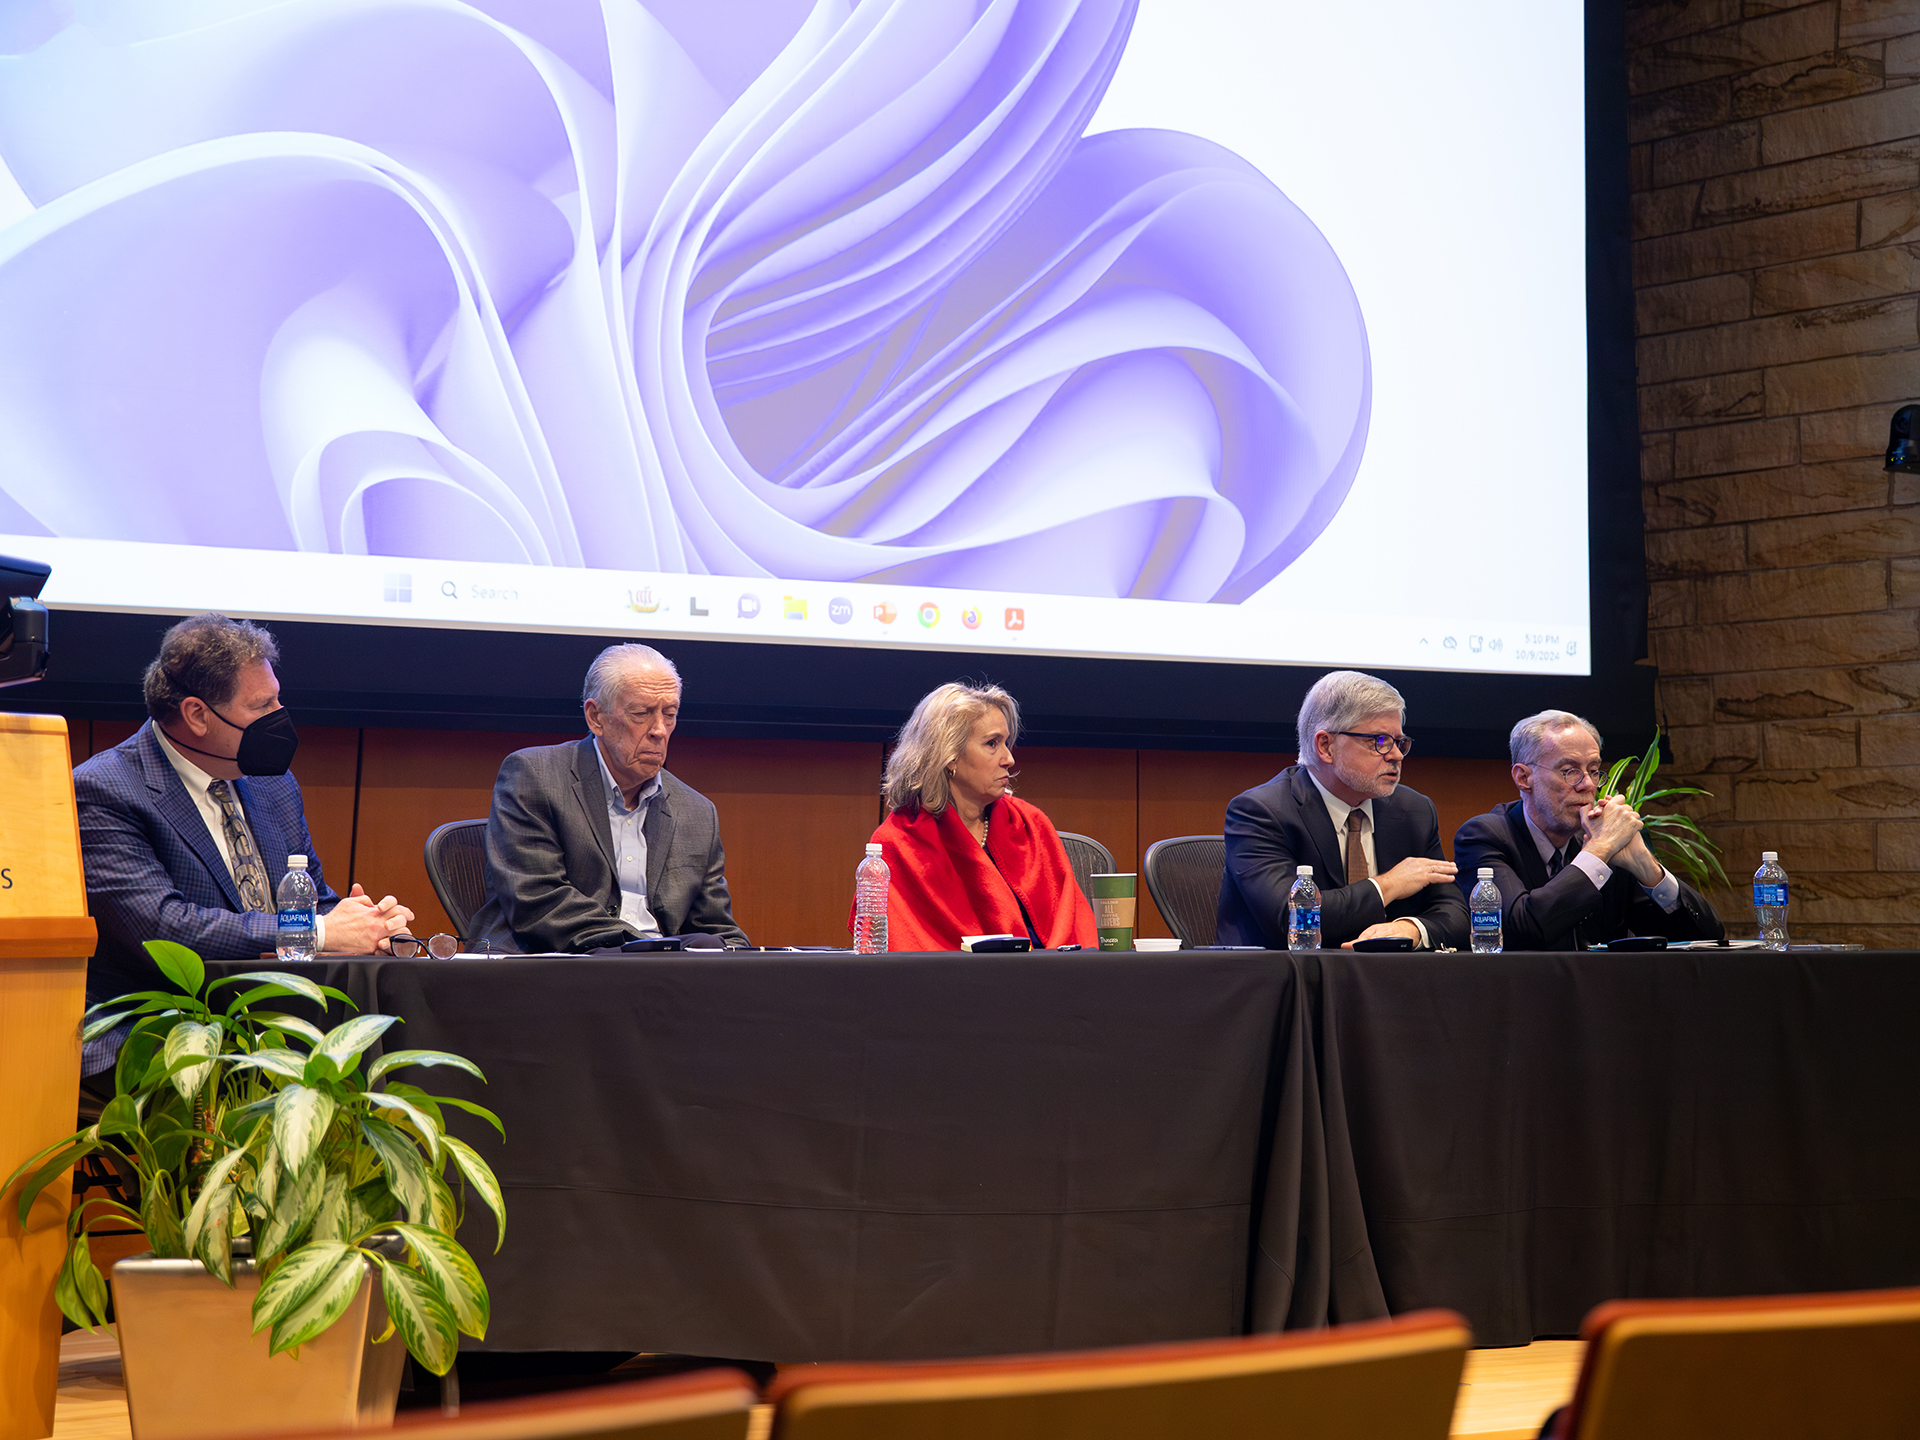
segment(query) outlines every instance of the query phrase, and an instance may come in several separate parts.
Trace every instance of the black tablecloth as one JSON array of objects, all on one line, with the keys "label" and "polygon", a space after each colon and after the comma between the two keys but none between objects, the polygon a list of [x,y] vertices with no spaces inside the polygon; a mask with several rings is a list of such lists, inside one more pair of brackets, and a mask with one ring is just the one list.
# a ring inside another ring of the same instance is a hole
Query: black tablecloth
[{"label": "black tablecloth", "polygon": [[1909,1038],[1920,1019],[1920,964],[1908,954],[1370,955],[1326,953],[968,956],[650,956],[562,959],[324,961],[303,970],[408,1023],[389,1033],[389,1046],[454,1049],[482,1065],[491,1085],[462,1085],[445,1069],[410,1076],[490,1104],[508,1126],[505,1145],[474,1123],[454,1127],[493,1161],[508,1191],[508,1242],[497,1257],[484,1214],[463,1233],[494,1294],[488,1349],[661,1350],[783,1360],[941,1356],[1167,1339],[1343,1321],[1440,1303],[1464,1311],[1484,1344],[1573,1331],[1590,1305],[1617,1295],[1741,1293],[1920,1281],[1920,1077]]}]

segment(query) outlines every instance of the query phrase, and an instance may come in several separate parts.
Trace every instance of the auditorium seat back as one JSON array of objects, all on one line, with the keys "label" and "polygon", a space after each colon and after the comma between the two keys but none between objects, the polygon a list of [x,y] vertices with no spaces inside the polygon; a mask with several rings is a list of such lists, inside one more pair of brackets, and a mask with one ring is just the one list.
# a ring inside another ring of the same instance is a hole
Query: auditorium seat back
[{"label": "auditorium seat back", "polygon": [[1224,835],[1197,835],[1162,839],[1149,847],[1143,864],[1148,890],[1156,906],[1186,948],[1215,944],[1218,906],[1225,865]]},{"label": "auditorium seat back", "polygon": [[1091,904],[1091,875],[1114,873],[1114,858],[1106,846],[1088,836],[1073,832],[1060,831],[1059,835],[1073,871],[1077,884]]},{"label": "auditorium seat back", "polygon": [[1739,1436],[1743,1440],[1838,1440],[1842,1437],[1887,1436],[1920,1432],[1920,1288],[1866,1292],[1724,1299],[1619,1301],[1600,1305],[1587,1317],[1581,1336],[1589,1343],[1572,1403],[1558,1415],[1552,1433],[1556,1440],[1698,1440],[1704,1436]]},{"label": "auditorium seat back", "polygon": [[1450,1312],[1428,1310],[1393,1319],[1317,1331],[964,1362],[811,1366],[783,1370],[766,1393],[775,1406],[772,1440],[1179,1440],[1202,1436],[1210,1440],[1446,1440],[1470,1335],[1464,1319]]},{"label": "auditorium seat back", "polygon": [[484,844],[487,819],[452,821],[433,830],[425,843],[425,865],[436,894],[460,936],[470,936],[470,920],[486,901]]}]

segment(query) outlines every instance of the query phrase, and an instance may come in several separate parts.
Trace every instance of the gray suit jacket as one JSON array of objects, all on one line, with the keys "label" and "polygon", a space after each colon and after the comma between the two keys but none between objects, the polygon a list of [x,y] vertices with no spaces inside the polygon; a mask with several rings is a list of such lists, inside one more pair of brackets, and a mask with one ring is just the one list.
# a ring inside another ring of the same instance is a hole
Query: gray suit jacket
[{"label": "gray suit jacket", "polygon": [[[580,952],[622,944],[639,936],[620,918],[621,900],[613,857],[607,790],[591,735],[579,741],[517,751],[504,760],[494,790],[486,837],[487,900],[475,916],[472,929],[496,948],[525,952]],[[646,821],[648,906],[665,936],[703,932],[740,945],[748,941],[733,919],[714,804],[662,770],[662,788],[652,801]]]}]

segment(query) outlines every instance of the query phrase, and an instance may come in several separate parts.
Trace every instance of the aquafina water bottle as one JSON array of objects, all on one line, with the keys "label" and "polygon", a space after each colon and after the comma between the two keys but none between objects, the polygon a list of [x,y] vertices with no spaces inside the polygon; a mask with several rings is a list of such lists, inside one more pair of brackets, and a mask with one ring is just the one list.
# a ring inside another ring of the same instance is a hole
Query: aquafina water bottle
[{"label": "aquafina water bottle", "polygon": [[1310,865],[1299,865],[1297,869],[1297,878],[1290,892],[1288,908],[1288,936],[1290,950],[1316,950],[1321,946],[1321,911],[1320,894]]},{"label": "aquafina water bottle", "polygon": [[890,871],[883,857],[882,847],[878,842],[866,844],[865,857],[856,870],[856,898],[854,927],[855,951],[864,954],[885,953],[888,949],[887,911]]},{"label": "aquafina water bottle", "polygon": [[1502,949],[1503,927],[1502,897],[1495,883],[1492,867],[1477,867],[1477,880],[1470,897],[1472,951],[1476,953],[1499,953]]},{"label": "aquafina water bottle", "polygon": [[1759,941],[1764,948],[1784,950],[1789,942],[1786,924],[1789,899],[1788,873],[1778,863],[1777,852],[1763,852],[1761,866],[1754,874],[1753,897]]},{"label": "aquafina water bottle", "polygon": [[316,888],[308,870],[308,856],[294,853],[287,858],[287,870],[277,890],[277,957],[283,961],[312,961],[316,952]]}]

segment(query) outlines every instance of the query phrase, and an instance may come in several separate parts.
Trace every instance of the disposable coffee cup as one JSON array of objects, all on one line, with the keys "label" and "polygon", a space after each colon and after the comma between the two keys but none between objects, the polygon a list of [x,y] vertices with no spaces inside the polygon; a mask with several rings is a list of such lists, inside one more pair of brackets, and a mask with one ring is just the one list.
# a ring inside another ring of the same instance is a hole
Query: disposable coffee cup
[{"label": "disposable coffee cup", "polygon": [[1137,873],[1097,874],[1090,877],[1100,950],[1131,950],[1134,943]]}]

